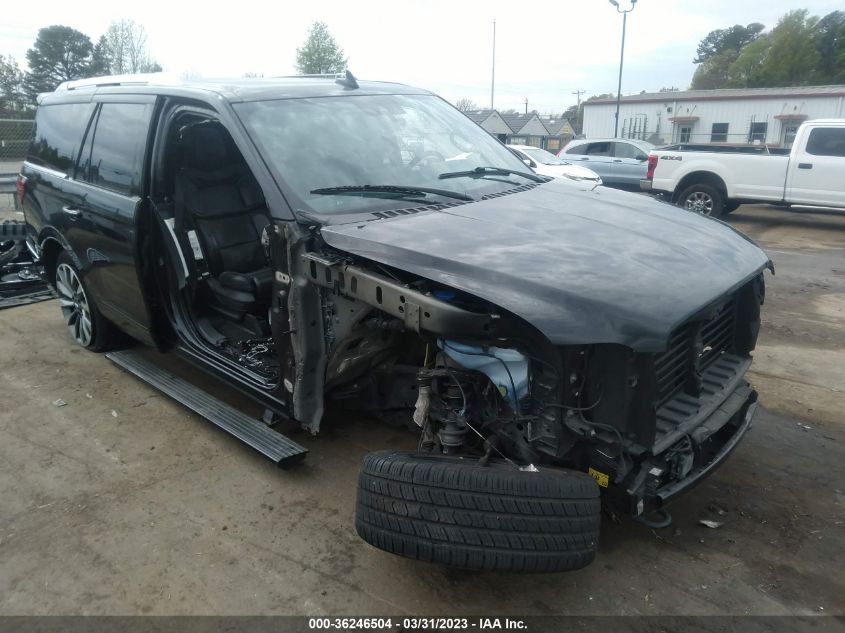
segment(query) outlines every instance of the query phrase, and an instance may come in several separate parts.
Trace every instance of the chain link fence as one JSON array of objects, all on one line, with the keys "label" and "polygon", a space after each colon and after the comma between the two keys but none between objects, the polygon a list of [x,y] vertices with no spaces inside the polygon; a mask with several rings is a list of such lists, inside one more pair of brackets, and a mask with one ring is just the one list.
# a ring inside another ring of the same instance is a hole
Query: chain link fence
[{"label": "chain link fence", "polygon": [[34,123],[32,119],[12,119],[0,118],[0,221],[7,219],[17,219],[13,214],[16,206],[14,193],[16,176],[19,171],[29,145]]},{"label": "chain link fence", "polygon": [[4,163],[22,161],[28,148],[33,127],[34,121],[30,119],[10,119],[0,118],[0,162]]}]

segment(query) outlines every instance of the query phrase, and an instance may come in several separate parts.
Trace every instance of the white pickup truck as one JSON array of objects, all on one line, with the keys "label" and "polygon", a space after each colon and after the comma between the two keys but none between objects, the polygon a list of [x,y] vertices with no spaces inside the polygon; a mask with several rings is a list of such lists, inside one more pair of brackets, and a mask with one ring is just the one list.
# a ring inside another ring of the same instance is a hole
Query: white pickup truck
[{"label": "white pickup truck", "polygon": [[788,205],[802,205],[845,208],[845,119],[820,119],[805,122],[799,127],[791,150],[764,146],[699,145],[683,144],[654,150],[649,155],[646,179],[640,181],[641,189],[666,196],[680,206],[706,214],[718,217],[730,212],[742,204],[761,202]]}]

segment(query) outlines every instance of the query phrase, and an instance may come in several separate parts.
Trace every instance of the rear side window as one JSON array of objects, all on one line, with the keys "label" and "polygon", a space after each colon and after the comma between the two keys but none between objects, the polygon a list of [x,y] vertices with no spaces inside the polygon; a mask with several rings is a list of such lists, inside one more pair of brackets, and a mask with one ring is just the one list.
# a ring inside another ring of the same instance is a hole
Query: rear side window
[{"label": "rear side window", "polygon": [[596,143],[590,143],[587,145],[586,152],[582,152],[589,155],[606,156],[610,156],[611,152],[611,142],[598,142]]},{"label": "rear side window", "polygon": [[807,144],[807,153],[820,156],[828,156],[845,157],[845,128],[814,128],[810,133]]},{"label": "rear side window", "polygon": [[80,160],[81,178],[91,183],[127,196],[141,195],[141,182],[144,152],[152,111],[152,104],[114,103],[105,103],[101,106],[95,125],[89,133]]},{"label": "rear side window", "polygon": [[81,142],[94,108],[92,103],[68,103],[42,106],[37,109],[31,145],[27,157],[28,162],[67,173],[72,170],[79,152]]}]

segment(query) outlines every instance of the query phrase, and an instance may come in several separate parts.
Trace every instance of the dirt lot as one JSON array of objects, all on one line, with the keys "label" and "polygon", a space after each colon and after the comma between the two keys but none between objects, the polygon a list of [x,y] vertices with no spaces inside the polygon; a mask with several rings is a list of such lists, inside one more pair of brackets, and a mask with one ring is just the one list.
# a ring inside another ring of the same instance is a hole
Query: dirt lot
[{"label": "dirt lot", "polygon": [[[371,449],[414,446],[412,435],[366,420],[334,415],[319,438],[294,436],[312,450],[303,466],[286,472],[111,364],[106,358],[73,347],[65,334],[55,301],[0,312],[0,608],[0,614],[536,614],[845,614],[845,213],[798,213],[761,207],[739,209],[730,220],[766,247],[778,271],[769,281],[763,328],[752,377],[764,403],[754,428],[719,472],[671,508],[675,526],[657,531],[625,519],[619,525],[606,520],[596,563],[579,572],[547,576],[466,573],[397,558],[366,545],[353,532],[355,476],[362,456]],[[717,530],[697,524],[702,517],[724,522]]]}]

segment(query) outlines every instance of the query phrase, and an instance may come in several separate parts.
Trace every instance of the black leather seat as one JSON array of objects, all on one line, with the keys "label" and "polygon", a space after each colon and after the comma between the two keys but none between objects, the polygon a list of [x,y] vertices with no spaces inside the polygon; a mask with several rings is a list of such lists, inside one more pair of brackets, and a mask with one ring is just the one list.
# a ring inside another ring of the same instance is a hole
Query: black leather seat
[{"label": "black leather seat", "polygon": [[195,230],[203,258],[194,257],[199,267],[207,267],[208,275],[206,282],[212,307],[238,321],[245,313],[262,314],[267,310],[273,279],[272,270],[268,267],[261,241],[261,232],[271,221],[261,190],[237,151],[220,128],[213,124],[195,125],[183,131],[183,168],[178,171],[175,180],[176,235],[187,235],[188,230]]}]

